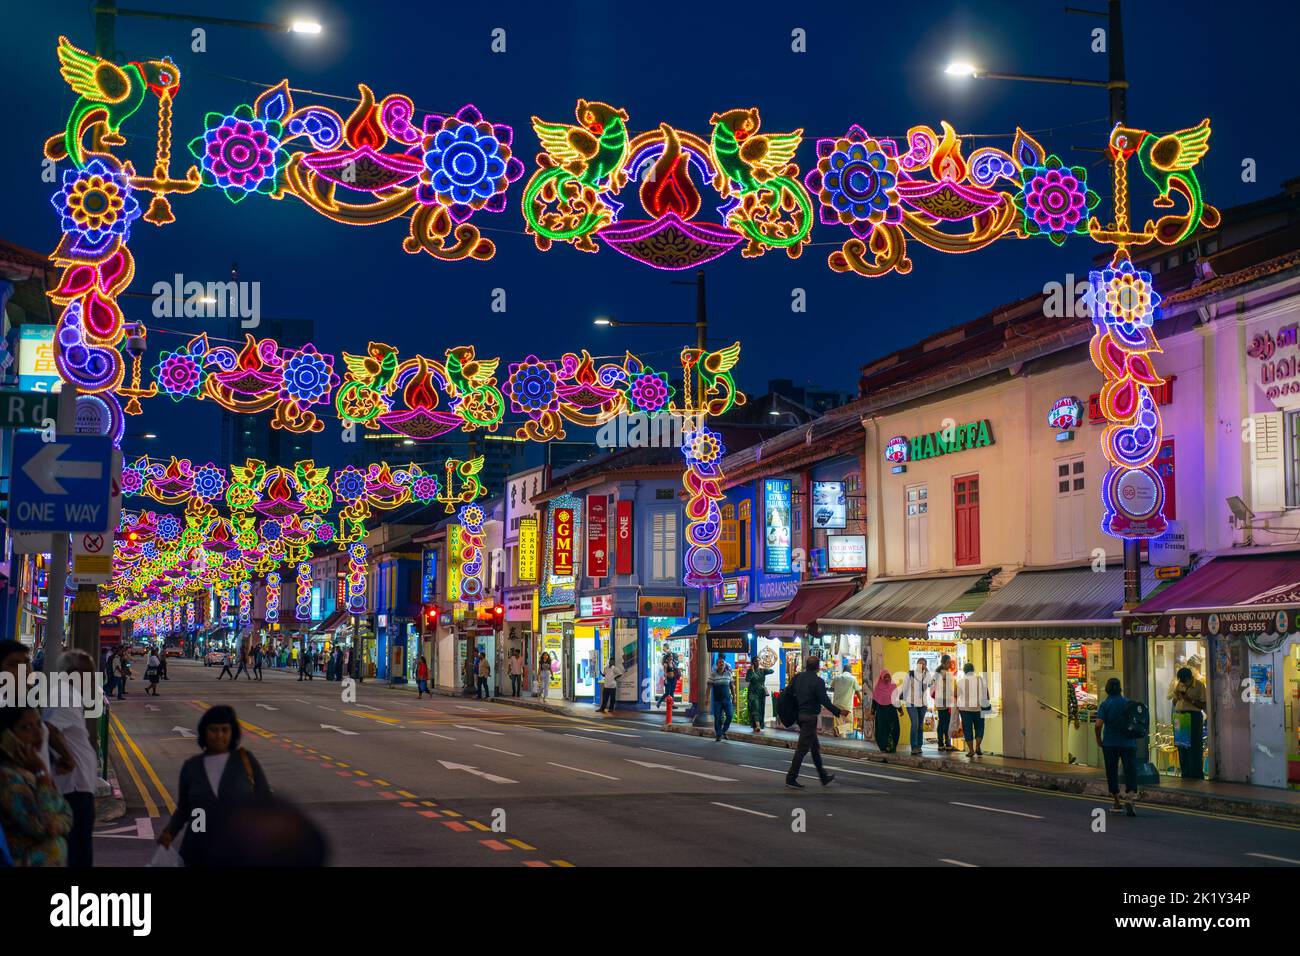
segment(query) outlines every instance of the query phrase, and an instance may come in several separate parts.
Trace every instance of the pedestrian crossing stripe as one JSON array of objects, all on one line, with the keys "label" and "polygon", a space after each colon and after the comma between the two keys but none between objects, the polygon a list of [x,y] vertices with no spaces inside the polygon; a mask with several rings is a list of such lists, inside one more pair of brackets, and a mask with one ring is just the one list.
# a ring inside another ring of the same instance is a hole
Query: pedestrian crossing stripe
[{"label": "pedestrian crossing stripe", "polygon": [[514,846],[519,849],[526,851],[533,851],[537,848],[517,838],[507,838],[505,842]]},{"label": "pedestrian crossing stripe", "polygon": [[467,821],[469,825],[481,831],[490,832],[490,827],[476,820]]}]

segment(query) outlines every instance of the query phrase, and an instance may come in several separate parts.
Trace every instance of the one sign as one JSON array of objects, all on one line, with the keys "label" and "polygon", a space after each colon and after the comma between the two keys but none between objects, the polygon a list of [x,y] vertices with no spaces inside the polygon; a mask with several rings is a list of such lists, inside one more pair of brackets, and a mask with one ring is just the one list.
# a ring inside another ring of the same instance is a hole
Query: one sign
[{"label": "one sign", "polygon": [[884,456],[887,461],[899,464],[905,463],[908,459],[909,451],[909,443],[907,437],[899,435],[889,439],[884,450]]},{"label": "one sign", "polygon": [[535,590],[530,589],[520,591],[508,592],[505,597],[505,620],[510,621],[532,621]]},{"label": "one sign", "polygon": [[845,485],[844,481],[812,481],[812,527],[819,529],[845,529],[847,508],[846,508]]},{"label": "one sign", "polygon": [[1259,386],[1269,400],[1278,408],[1293,408],[1300,400],[1300,323],[1293,321],[1277,328],[1275,332],[1267,329],[1254,334],[1246,353],[1257,376]]},{"label": "one sign", "polygon": [[860,572],[866,570],[866,535],[827,535],[827,554],[829,570],[841,572]]},{"label": "one sign", "polygon": [[462,561],[461,530],[460,525],[453,524],[448,527],[447,542],[448,553],[447,570],[447,600],[453,603],[460,600],[461,595]]},{"label": "one sign", "polygon": [[706,635],[706,649],[708,653],[742,653],[748,651],[748,640],[746,635],[731,633],[716,633],[709,631]]},{"label": "one sign", "polygon": [[1169,520],[1167,533],[1148,540],[1148,560],[1150,565],[1156,568],[1176,568],[1187,567],[1189,563],[1188,537],[1185,522],[1176,520]]},{"label": "one sign", "polygon": [[109,516],[111,483],[112,444],[108,438],[87,436],[68,436],[46,443],[38,433],[18,433],[15,437],[8,526],[15,530],[63,532],[104,531]]},{"label": "one sign", "polygon": [[634,573],[634,547],[633,502],[629,500],[619,500],[616,509],[616,524],[615,569],[617,574],[628,575]]},{"label": "one sign", "polygon": [[521,517],[519,521],[517,552],[517,580],[523,583],[533,583],[537,580],[539,530],[537,517]]},{"label": "one sign", "polygon": [[32,391],[1,391],[0,396],[0,428],[42,428],[47,420],[54,420],[57,416],[58,399],[48,392]]},{"label": "one sign", "polygon": [[18,554],[50,554],[53,549],[53,535],[48,533],[22,532],[12,532],[10,536],[12,552]]},{"label": "one sign", "polygon": [[792,533],[791,514],[792,488],[790,479],[765,479],[764,484],[764,526],[765,532],[764,567],[765,573],[789,573],[791,569],[791,537]]},{"label": "one sign", "polygon": [[969,612],[956,612],[937,615],[927,623],[927,634],[931,636],[938,635],[952,634],[959,630],[964,622],[969,616]]},{"label": "one sign", "polygon": [[573,508],[555,508],[553,523],[552,546],[552,574],[562,577],[574,575],[573,555],[574,515]]},{"label": "one sign", "polygon": [[28,324],[21,326],[18,343],[18,383],[21,390],[49,393],[56,393],[61,390],[62,380],[54,361],[54,344],[55,326]]},{"label": "one sign", "polygon": [[607,508],[609,504],[605,496],[587,496],[586,501],[586,574],[591,577],[603,577],[609,574],[608,557]]},{"label": "one sign", "polygon": [[1159,580],[1169,580],[1181,578],[1185,569],[1181,567],[1173,566],[1167,566],[1165,567],[1155,567],[1153,571],[1154,577]]},{"label": "one sign", "polygon": [[685,617],[686,597],[654,596],[639,596],[638,601],[638,616],[643,617],[667,617],[680,618]]}]

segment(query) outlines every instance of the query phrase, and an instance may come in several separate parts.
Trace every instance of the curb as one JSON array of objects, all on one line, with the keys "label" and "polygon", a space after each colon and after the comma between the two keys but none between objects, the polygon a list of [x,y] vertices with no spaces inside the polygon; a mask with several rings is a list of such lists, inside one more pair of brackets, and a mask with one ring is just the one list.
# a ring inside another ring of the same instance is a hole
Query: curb
[{"label": "curb", "polygon": [[[887,755],[856,750],[822,739],[821,753],[837,758],[903,767],[976,779],[996,781],[1039,790],[1095,797],[1106,802],[1111,799],[1103,782],[1060,776],[1039,771],[998,766],[959,763],[951,760],[893,754]],[[1300,807],[1269,801],[1215,796],[1157,787],[1141,789],[1140,804],[1215,813],[1228,816],[1300,827]],[[797,739],[728,731],[726,739],[792,750],[796,748]],[[569,708],[552,706],[527,698],[492,697],[493,702],[529,709],[580,717],[591,715],[569,712]],[[711,729],[695,727],[686,722],[669,725],[645,721],[638,724],[648,730],[704,737],[712,736]],[[434,687],[433,692],[444,697],[465,697],[458,692]]]},{"label": "curb", "polygon": [[96,824],[118,820],[125,816],[127,808],[115,770],[110,759],[107,763],[106,770],[106,776],[111,788],[109,796],[96,797],[94,819]]}]

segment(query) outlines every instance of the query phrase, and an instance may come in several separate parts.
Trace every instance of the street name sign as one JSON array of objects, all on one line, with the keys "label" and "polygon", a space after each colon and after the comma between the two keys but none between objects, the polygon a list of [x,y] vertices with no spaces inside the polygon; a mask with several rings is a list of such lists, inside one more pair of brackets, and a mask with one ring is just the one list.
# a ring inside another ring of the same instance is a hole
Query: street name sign
[{"label": "street name sign", "polygon": [[12,530],[71,533],[105,531],[110,505],[112,444],[109,438],[96,436],[66,436],[46,443],[37,433],[18,433],[14,439],[9,515],[9,526]]},{"label": "street name sign", "polygon": [[47,392],[5,391],[0,391],[0,428],[42,428],[47,420],[56,418],[59,398],[57,394]]}]

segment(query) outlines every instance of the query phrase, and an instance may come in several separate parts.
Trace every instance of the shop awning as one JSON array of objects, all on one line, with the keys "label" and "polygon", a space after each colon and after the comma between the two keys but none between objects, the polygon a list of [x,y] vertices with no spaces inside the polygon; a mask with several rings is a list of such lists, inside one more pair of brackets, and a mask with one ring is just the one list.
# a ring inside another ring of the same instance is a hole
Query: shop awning
[{"label": "shop awning", "polygon": [[[1120,635],[1120,619],[1117,615],[1124,602],[1124,572],[1122,566],[1094,572],[1091,567],[1021,571],[1007,584],[991,594],[961,625],[964,636],[974,639],[1060,639],[1079,641],[1118,639]],[[1143,590],[1149,590],[1155,582],[1152,568],[1143,567]]]},{"label": "shop awning", "polygon": [[800,585],[793,598],[783,611],[770,621],[756,626],[758,631],[791,630],[802,631],[820,620],[832,609],[842,604],[856,592],[860,583],[858,578],[846,579],[835,579],[823,582],[811,582]]},{"label": "shop awning", "polygon": [[1173,611],[1224,610],[1236,607],[1266,608],[1271,607],[1285,608],[1300,605],[1300,550],[1282,554],[1216,556],[1199,566],[1183,579],[1174,582],[1136,608],[1133,614],[1157,614]]},{"label": "shop awning", "polygon": [[[709,632],[717,632],[724,629],[725,625],[734,619],[743,616],[743,612],[726,612],[728,613],[710,614]],[[698,631],[698,617],[691,619],[688,623],[679,628],[670,635],[669,639],[696,638]]]},{"label": "shop awning", "polygon": [[347,608],[340,608],[333,612],[319,624],[310,629],[312,633],[324,633],[331,632],[339,626],[348,615]]},{"label": "shop awning", "polygon": [[988,575],[956,575],[943,577],[896,580],[877,580],[841,603],[826,610],[818,620],[821,625],[849,626],[867,636],[924,636],[928,624],[937,614],[970,610],[976,599],[964,597]]}]

